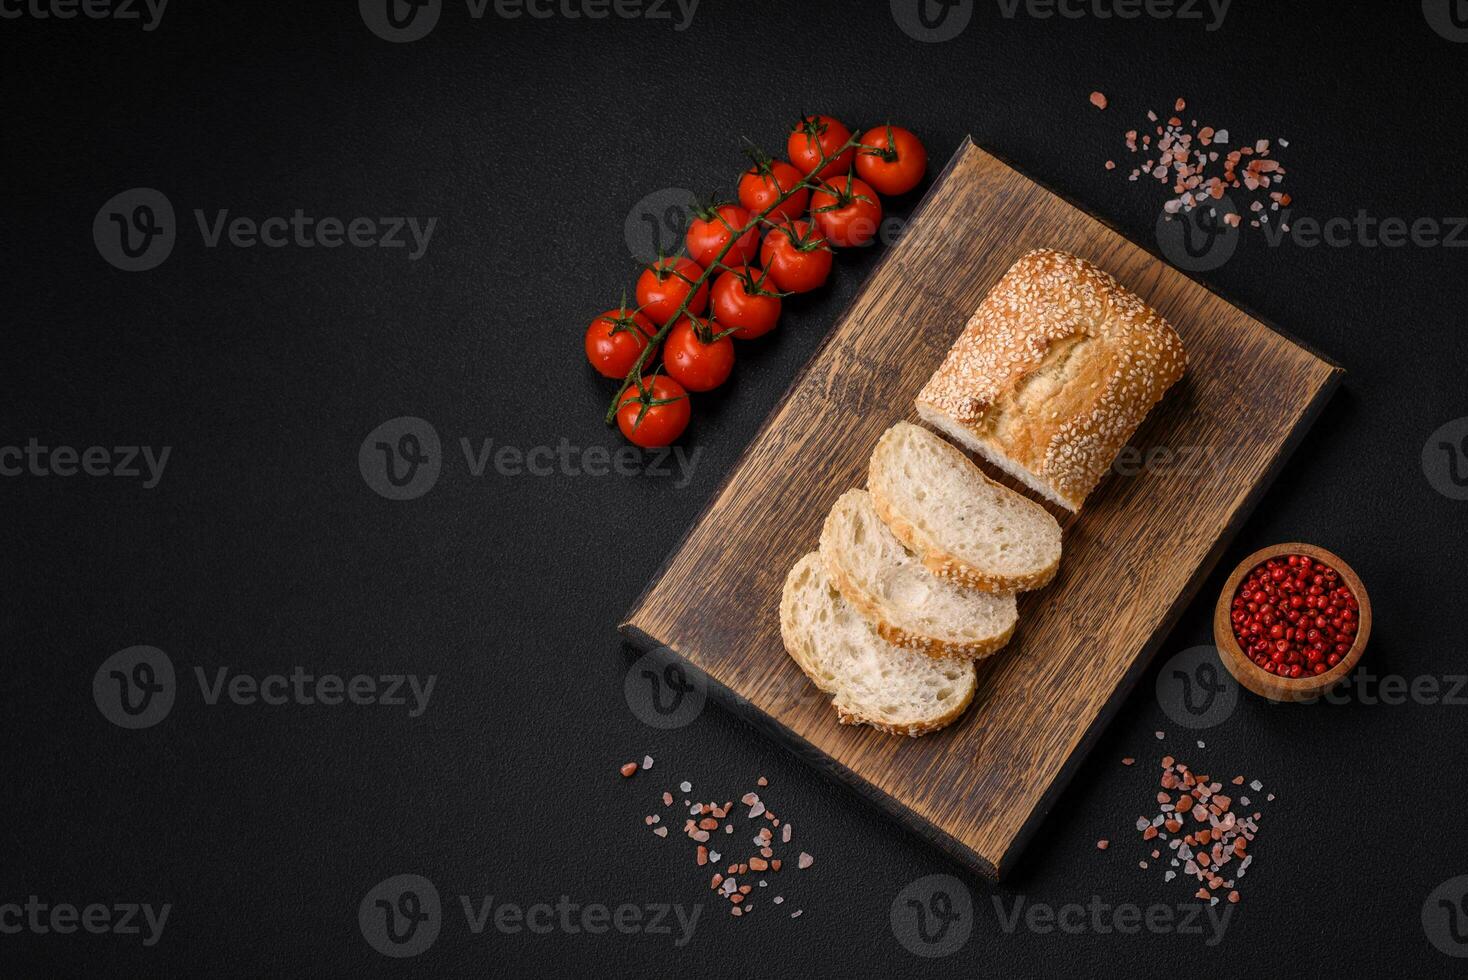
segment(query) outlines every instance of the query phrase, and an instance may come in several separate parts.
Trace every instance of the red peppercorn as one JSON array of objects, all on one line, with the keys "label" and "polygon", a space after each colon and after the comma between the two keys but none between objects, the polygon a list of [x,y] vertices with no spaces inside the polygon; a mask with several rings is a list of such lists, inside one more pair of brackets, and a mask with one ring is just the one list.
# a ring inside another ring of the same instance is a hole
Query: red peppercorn
[{"label": "red peppercorn", "polygon": [[1262,668],[1283,677],[1297,678],[1309,674],[1322,674],[1339,664],[1349,652],[1357,630],[1358,602],[1349,589],[1341,583],[1337,570],[1303,555],[1290,555],[1268,560],[1250,571],[1231,602],[1231,620],[1236,639],[1252,661]]}]

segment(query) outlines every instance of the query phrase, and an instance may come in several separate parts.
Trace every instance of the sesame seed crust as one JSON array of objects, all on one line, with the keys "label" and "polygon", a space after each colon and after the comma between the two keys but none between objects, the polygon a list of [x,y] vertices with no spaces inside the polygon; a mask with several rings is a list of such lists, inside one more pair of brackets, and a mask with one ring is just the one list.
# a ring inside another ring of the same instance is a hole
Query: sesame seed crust
[{"label": "sesame seed crust", "polygon": [[921,416],[1070,510],[1077,511],[1150,410],[1186,372],[1186,357],[1180,337],[1168,322],[1107,273],[1086,260],[1058,250],[1042,249],[1024,254],[988,294],[916,401]]}]

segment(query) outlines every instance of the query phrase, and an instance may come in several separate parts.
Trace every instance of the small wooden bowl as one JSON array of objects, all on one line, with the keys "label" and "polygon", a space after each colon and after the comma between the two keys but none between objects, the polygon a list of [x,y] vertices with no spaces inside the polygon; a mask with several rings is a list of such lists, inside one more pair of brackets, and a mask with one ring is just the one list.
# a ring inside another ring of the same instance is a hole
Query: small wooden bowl
[{"label": "small wooden bowl", "polygon": [[[1339,557],[1324,549],[1304,543],[1287,543],[1259,550],[1241,562],[1229,577],[1217,602],[1214,619],[1214,638],[1224,664],[1236,680],[1247,689],[1271,700],[1295,702],[1316,699],[1348,677],[1361,658],[1369,640],[1372,622],[1371,606],[1366,589],[1358,575]],[[1245,577],[1257,566],[1270,559],[1300,553],[1324,563],[1337,571],[1358,602],[1358,630],[1352,647],[1337,665],[1324,673],[1292,678],[1284,678],[1263,669],[1249,659],[1235,638],[1232,626],[1232,601]]]}]

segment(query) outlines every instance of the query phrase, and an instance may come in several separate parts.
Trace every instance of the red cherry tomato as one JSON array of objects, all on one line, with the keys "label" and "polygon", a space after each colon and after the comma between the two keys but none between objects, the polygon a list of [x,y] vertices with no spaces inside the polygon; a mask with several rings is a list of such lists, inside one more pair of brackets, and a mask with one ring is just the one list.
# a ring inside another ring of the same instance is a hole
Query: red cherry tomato
[{"label": "red cherry tomato", "polygon": [[711,323],[680,316],[667,336],[664,352],[664,362],[669,375],[689,391],[702,392],[713,390],[725,382],[732,371],[734,363],[733,341],[727,336],[718,337]]},{"label": "red cherry tomato", "polygon": [[876,239],[882,217],[882,206],[877,193],[866,183],[849,174],[832,182],[821,184],[811,196],[811,215],[820,231],[831,244],[840,247],[851,247],[869,244]]},{"label": "red cherry tomato", "polygon": [[816,289],[827,281],[833,265],[833,252],[824,238],[816,232],[810,221],[799,220],[780,224],[767,235],[761,250],[761,262],[778,289],[786,293],[802,293]]},{"label": "red cherry tomato", "polygon": [[899,195],[911,191],[923,180],[927,166],[927,154],[923,145],[914,134],[905,129],[888,125],[869,130],[860,137],[863,148],[857,155],[855,165],[858,176],[882,194]]},{"label": "red cherry tomato", "polygon": [[628,389],[622,397],[617,414],[618,426],[626,438],[634,444],[646,448],[656,448],[668,446],[682,435],[691,417],[690,400],[684,388],[673,379],[663,376],[656,376]]},{"label": "red cherry tomato", "polygon": [[754,339],[767,333],[776,326],[781,312],[781,296],[766,283],[766,275],[756,268],[741,267],[724,272],[715,282],[711,294],[711,306],[715,331],[733,330],[732,336],[741,340]]},{"label": "red cherry tomato", "polygon": [[712,265],[726,245],[733,241],[733,245],[723,257],[723,264],[730,267],[750,264],[758,253],[760,234],[759,227],[752,227],[735,241],[736,232],[750,225],[752,216],[745,208],[732,204],[721,204],[699,213],[690,224],[686,238],[689,253],[693,261],[706,269]]},{"label": "red cherry tomato", "polygon": [[[620,308],[607,311],[595,318],[586,331],[584,343],[588,360],[599,373],[609,378],[624,379],[643,351],[654,338],[657,329],[647,317],[636,311],[628,310],[624,302]],[[644,363],[649,363],[657,358],[656,347]]]},{"label": "red cherry tomato", "polygon": [[640,310],[657,324],[665,324],[677,314],[684,301],[693,293],[685,311],[695,316],[702,315],[707,308],[708,286],[705,281],[693,292],[693,285],[703,274],[703,268],[692,260],[680,257],[670,257],[659,260],[646,268],[636,283],[636,296]]},{"label": "red cherry tomato", "polygon": [[[766,159],[759,160],[740,177],[738,195],[741,206],[756,216],[774,205],[781,195],[801,185],[804,175],[788,162]],[[809,189],[802,187],[768,216],[768,220],[775,221],[798,216],[804,212],[811,196]]]},{"label": "red cherry tomato", "polygon": [[803,174],[810,174],[820,168],[817,176],[824,179],[847,173],[851,168],[856,152],[854,147],[843,148],[852,136],[850,129],[833,117],[813,114],[802,119],[787,138],[787,152],[791,161]]}]

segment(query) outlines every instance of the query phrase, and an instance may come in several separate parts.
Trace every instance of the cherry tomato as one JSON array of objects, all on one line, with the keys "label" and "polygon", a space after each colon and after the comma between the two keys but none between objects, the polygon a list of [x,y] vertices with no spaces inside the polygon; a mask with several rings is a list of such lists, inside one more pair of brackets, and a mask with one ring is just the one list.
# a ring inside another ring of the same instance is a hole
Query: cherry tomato
[{"label": "cherry tomato", "polygon": [[788,137],[787,150],[791,162],[804,174],[810,174],[819,167],[818,177],[825,179],[847,173],[851,168],[856,151],[854,147],[843,148],[852,135],[850,129],[833,117],[821,115],[803,117]]},{"label": "cherry tomato", "polygon": [[[585,334],[585,349],[588,360],[599,373],[609,378],[624,379],[646,346],[652,341],[656,333],[656,327],[648,318],[637,311],[627,310],[625,299],[620,308],[604,312],[593,320]],[[645,364],[655,360],[658,354],[656,347]]]},{"label": "cherry tomato", "polygon": [[816,289],[826,282],[833,266],[833,252],[825,239],[815,231],[810,221],[797,220],[783,223],[772,230],[766,237],[761,250],[761,262],[778,289],[786,293],[802,293]]},{"label": "cherry tomato", "polygon": [[[733,204],[721,204],[699,213],[690,224],[686,238],[689,253],[694,262],[705,268],[711,266],[724,248],[734,238],[737,231],[750,225],[752,215],[745,209]],[[750,264],[758,253],[760,237],[759,227],[750,227],[749,231],[738,237],[723,259],[724,264],[731,267]]]},{"label": "cherry tomato", "polygon": [[718,337],[712,324],[684,316],[678,319],[667,336],[664,353],[664,361],[668,374],[690,392],[703,392],[715,389],[728,379],[734,364],[734,352],[732,340],[727,336]]},{"label": "cherry tomato", "polygon": [[888,125],[874,128],[863,134],[860,141],[863,145],[856,158],[855,166],[858,176],[882,194],[899,195],[911,191],[923,180],[927,165],[927,154],[923,145],[914,134],[905,129]]},{"label": "cherry tomato", "polygon": [[767,333],[776,326],[781,312],[781,298],[778,292],[767,287],[766,274],[755,268],[741,267],[722,273],[715,282],[711,292],[711,306],[715,331],[733,330],[732,336],[741,340],[754,339]]},{"label": "cherry tomato", "polygon": [[840,247],[849,247],[869,244],[876,239],[882,217],[882,206],[877,193],[866,183],[849,174],[842,178],[820,185],[811,197],[811,215],[820,231],[831,244]]},{"label": "cherry tomato", "polygon": [[[798,186],[805,177],[798,169],[787,162],[762,158],[741,176],[738,188],[739,203],[755,216],[769,208],[786,192]],[[772,221],[796,217],[805,212],[810,196],[809,189],[802,187],[767,217]]]},{"label": "cherry tomato", "polygon": [[656,376],[628,389],[624,394],[617,413],[618,426],[626,438],[634,444],[646,448],[656,448],[668,446],[682,435],[688,424],[691,416],[690,400],[684,388],[673,379],[663,376]]},{"label": "cherry tomato", "polygon": [[[646,268],[637,281],[636,296],[640,310],[659,325],[666,324],[674,316],[693,290],[693,285],[703,274],[703,268],[688,258],[670,257],[659,260]],[[708,286],[706,282],[700,285],[689,301],[686,312],[696,316],[702,315],[707,308]]]}]

